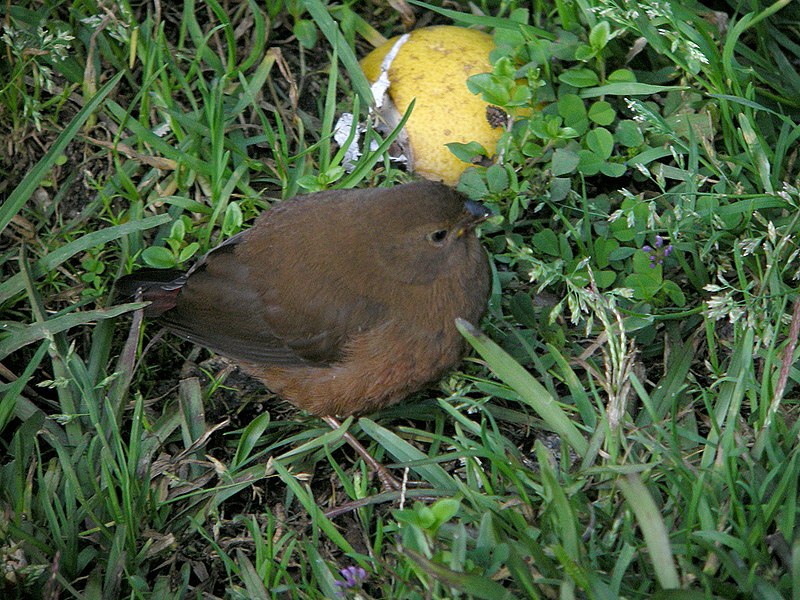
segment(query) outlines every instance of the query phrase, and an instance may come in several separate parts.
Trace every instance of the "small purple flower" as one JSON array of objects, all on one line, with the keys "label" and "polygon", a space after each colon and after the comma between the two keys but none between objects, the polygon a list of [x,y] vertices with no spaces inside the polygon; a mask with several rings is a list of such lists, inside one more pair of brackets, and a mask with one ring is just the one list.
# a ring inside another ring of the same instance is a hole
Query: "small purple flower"
[{"label": "small purple flower", "polygon": [[656,235],[654,244],[655,248],[648,245],[643,246],[642,250],[649,253],[650,264],[650,268],[654,268],[659,264],[663,264],[665,258],[670,255],[673,250],[673,246],[670,244],[664,247],[664,239],[661,235]]},{"label": "small purple flower", "polygon": [[337,580],[333,583],[340,588],[340,594],[342,594],[344,590],[359,586],[367,579],[367,573],[363,567],[350,566],[340,570],[340,573],[344,580]]}]

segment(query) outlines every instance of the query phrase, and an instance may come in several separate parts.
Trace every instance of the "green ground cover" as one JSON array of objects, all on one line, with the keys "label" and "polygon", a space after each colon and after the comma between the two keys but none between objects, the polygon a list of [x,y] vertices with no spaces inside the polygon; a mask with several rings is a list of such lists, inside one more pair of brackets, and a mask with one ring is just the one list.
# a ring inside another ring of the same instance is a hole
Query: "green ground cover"
[{"label": "green ground cover", "polygon": [[474,351],[457,372],[398,406],[344,424],[386,464],[422,486],[388,493],[325,423],[272,399],[268,391],[202,350],[140,322],[135,304],[111,297],[114,280],[137,266],[185,266],[275,202],[317,188],[390,185],[413,179],[378,153],[367,153],[349,174],[331,132],[341,111],[365,115],[369,99],[355,62],[378,41],[404,31],[397,2],[326,3],[322,0],[156,3],[4,2],[0,20],[0,596],[7,598],[800,598],[798,360],[800,252],[800,4],[789,0],[709,3],[609,0],[410,3],[419,25],[448,23],[482,28],[496,38],[492,72],[470,79],[470,89],[507,113],[506,130],[496,148],[453,147],[460,156],[499,155],[494,166],[477,166],[464,173],[458,187],[496,213],[480,231],[494,266],[494,288],[481,332],[461,326]]}]

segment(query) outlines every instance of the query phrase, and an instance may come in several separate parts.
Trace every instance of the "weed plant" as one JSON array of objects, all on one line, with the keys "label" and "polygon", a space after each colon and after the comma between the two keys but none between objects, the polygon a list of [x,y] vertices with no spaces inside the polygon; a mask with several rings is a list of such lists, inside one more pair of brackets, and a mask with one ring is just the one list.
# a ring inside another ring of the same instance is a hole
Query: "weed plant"
[{"label": "weed plant", "polygon": [[444,23],[483,28],[495,37],[492,72],[470,77],[469,90],[486,98],[504,132],[496,148],[453,143],[457,156],[480,163],[461,177],[458,188],[494,209],[481,234],[494,266],[489,315],[482,324],[458,323],[474,352],[458,371],[405,403],[343,424],[398,474],[420,485],[388,493],[320,420],[286,406],[227,364],[141,320],[140,304],[114,296],[114,280],[138,266],[184,267],[280,200],[317,189],[393,185],[414,177],[392,166],[385,153],[392,140],[367,132],[377,145],[348,172],[331,133],[341,111],[365,116],[371,95],[356,61],[374,45],[404,30],[400,14],[386,2],[326,4],[322,0],[150,3],[45,0],[5,3],[0,40],[0,595],[4,598],[598,598],[800,598],[798,361],[800,249],[800,8],[789,0],[709,3],[634,0],[410,2],[420,25]]}]

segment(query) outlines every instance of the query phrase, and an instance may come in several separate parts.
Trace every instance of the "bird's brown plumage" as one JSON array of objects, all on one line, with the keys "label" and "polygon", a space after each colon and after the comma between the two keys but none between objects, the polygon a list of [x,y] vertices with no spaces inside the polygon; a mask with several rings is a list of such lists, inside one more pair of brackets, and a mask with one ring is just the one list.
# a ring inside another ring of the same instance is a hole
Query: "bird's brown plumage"
[{"label": "bird's brown plumage", "polygon": [[419,182],[388,188],[326,191],[282,202],[264,213],[252,227],[212,250],[187,273],[141,271],[119,281],[123,292],[141,291],[144,299],[153,301],[146,314],[156,316],[177,333],[234,360],[279,395],[306,410],[321,415],[364,414],[393,403],[441,376],[461,359],[465,345],[453,322],[459,317],[476,323],[484,313],[490,284],[489,262],[474,232],[474,226],[489,215],[485,208],[441,184]]}]

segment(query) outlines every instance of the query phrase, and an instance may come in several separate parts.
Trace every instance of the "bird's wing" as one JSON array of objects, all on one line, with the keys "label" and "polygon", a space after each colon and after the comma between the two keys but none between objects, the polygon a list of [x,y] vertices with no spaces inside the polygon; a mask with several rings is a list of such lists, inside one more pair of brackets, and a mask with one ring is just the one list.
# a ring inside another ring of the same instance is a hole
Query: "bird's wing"
[{"label": "bird's wing", "polygon": [[380,320],[386,310],[380,303],[372,301],[342,282],[324,260],[301,256],[279,261],[269,252],[260,252],[257,262],[250,253],[244,261],[239,250],[247,235],[240,235],[215,248],[190,271],[178,297],[175,308],[164,313],[162,320],[172,329],[184,337],[234,359],[261,364],[288,366],[330,363],[340,358],[344,347],[353,334],[368,328]]}]

